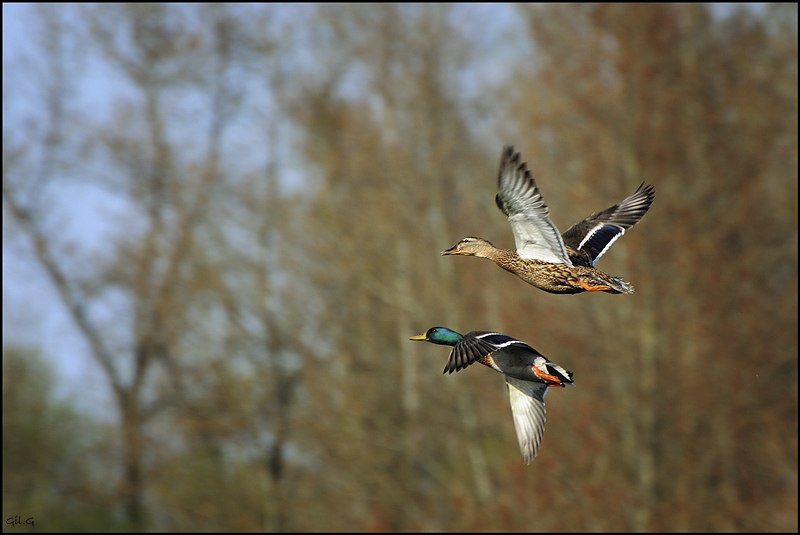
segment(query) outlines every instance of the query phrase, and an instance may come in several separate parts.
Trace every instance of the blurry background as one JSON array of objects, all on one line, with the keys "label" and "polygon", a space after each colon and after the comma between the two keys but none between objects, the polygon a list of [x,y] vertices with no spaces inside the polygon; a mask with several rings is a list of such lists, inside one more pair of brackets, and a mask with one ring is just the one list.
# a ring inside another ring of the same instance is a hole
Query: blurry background
[{"label": "blurry background", "polygon": [[[3,515],[34,519],[37,530],[757,530],[797,531],[797,6],[750,6],[660,5],[512,5],[179,5],[3,6]],[[634,295],[549,295],[484,260],[438,255],[468,234],[513,247],[510,228],[494,202],[500,149],[511,142],[530,164],[559,229],[621,200],[646,181],[658,192],[650,213],[603,257],[598,267],[635,285]],[[442,376],[449,348],[407,341],[433,325],[498,331],[521,338],[575,374],[577,388],[550,392],[543,448],[530,466],[522,465],[502,376],[480,366]]]}]

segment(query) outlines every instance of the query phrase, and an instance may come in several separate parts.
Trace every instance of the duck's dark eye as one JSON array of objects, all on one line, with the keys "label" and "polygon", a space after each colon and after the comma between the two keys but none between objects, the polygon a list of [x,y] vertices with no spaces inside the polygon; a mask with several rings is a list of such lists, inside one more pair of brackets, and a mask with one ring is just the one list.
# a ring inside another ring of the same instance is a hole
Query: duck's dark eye
[{"label": "duck's dark eye", "polygon": [[434,327],[429,329],[429,330],[426,334],[426,336],[430,338],[434,338],[446,335],[447,331],[448,330],[441,327]]}]

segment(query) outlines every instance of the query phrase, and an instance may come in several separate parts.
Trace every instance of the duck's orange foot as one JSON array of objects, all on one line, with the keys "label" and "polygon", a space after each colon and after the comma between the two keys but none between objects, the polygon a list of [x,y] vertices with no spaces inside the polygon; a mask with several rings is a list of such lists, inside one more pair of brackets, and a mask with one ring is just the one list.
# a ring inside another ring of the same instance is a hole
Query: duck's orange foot
[{"label": "duck's orange foot", "polygon": [[531,367],[535,374],[540,378],[549,381],[551,381],[556,384],[550,384],[547,386],[558,386],[562,387],[564,386],[561,382],[560,378],[556,376],[548,374],[542,371],[533,364]]},{"label": "duck's orange foot", "polygon": [[612,287],[605,285],[597,285],[593,286],[588,284],[581,280],[577,280],[578,284],[582,287],[587,291],[603,291],[610,290]]}]

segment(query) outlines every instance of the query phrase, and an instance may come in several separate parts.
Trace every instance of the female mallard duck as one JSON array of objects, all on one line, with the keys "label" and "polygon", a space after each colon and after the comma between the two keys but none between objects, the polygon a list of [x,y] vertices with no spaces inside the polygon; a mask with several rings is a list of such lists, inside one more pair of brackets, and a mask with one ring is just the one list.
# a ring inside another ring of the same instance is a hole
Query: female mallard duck
[{"label": "female mallard duck", "polygon": [[451,352],[443,373],[457,371],[477,361],[503,374],[508,387],[515,428],[525,464],[529,463],[537,454],[542,438],[545,422],[545,408],[544,399],[549,387],[574,386],[572,379],[573,374],[552,362],[526,343],[503,334],[485,331],[471,331],[463,335],[444,327],[432,327],[426,333],[409,338],[413,340],[427,341],[437,344],[454,346]]},{"label": "female mallard duck", "polygon": [[625,231],[636,224],[648,210],[655,197],[654,186],[642,184],[631,196],[599,213],[595,213],[571,227],[561,235],[549,217],[549,211],[525,162],[520,163],[520,154],[509,145],[503,148],[498,178],[497,205],[507,216],[516,242],[516,251],[496,248],[484,238],[466,237],[453,247],[441,252],[442,255],[468,255],[491,259],[502,268],[515,274],[530,284],[551,293],[577,293],[585,291],[605,291],[611,293],[633,293],[632,285],[619,277],[613,277],[595,268],[594,264]]}]

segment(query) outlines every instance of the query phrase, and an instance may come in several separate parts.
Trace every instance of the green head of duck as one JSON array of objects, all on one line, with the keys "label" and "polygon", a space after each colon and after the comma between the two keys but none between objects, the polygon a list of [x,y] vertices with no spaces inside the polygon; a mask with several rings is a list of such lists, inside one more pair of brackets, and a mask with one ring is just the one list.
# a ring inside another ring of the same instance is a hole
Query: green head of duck
[{"label": "green head of duck", "polygon": [[411,337],[410,340],[425,341],[437,344],[454,346],[462,337],[462,334],[445,327],[436,326],[429,329],[423,334]]}]

